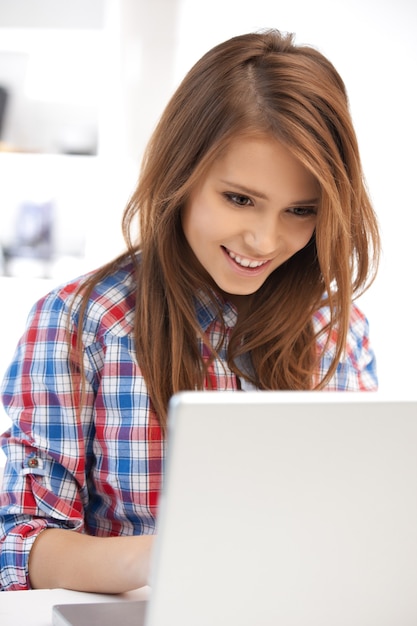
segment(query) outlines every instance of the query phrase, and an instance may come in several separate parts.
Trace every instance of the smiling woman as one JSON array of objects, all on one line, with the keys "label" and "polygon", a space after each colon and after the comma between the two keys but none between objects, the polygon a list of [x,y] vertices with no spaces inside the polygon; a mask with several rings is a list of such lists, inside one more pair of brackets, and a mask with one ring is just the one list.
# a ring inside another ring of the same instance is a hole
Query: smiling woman
[{"label": "smiling woman", "polygon": [[232,140],[222,156],[215,161],[205,176],[191,193],[183,209],[182,224],[186,239],[196,258],[227,299],[239,306],[239,300],[234,297],[255,293],[274,270],[307,245],[315,229],[319,190],[319,186],[315,178],[291,153],[284,145],[267,135],[254,137],[238,136]]},{"label": "smiling woman", "polygon": [[7,456],[5,488],[0,497],[0,585],[6,589],[55,586],[102,592],[124,591],[146,584],[164,464],[167,406],[172,395],[180,390],[319,389],[346,391],[377,389],[374,354],[369,342],[367,319],[351,300],[371,284],[378,260],[379,238],[375,216],[365,188],[355,134],[351,122],[344,83],[331,63],[312,47],[295,45],[292,36],[273,31],[240,35],[213,48],[190,70],[169,102],[148,145],[138,184],[124,213],[125,252],[95,272],[52,291],[35,305],[3,385],[3,402],[13,424],[1,439]]}]

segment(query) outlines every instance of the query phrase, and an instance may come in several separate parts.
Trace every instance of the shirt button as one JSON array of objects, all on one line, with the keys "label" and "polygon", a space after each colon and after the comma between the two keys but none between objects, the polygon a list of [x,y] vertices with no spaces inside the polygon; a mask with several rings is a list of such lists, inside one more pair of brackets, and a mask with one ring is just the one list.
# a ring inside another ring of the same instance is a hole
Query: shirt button
[{"label": "shirt button", "polygon": [[39,465],[39,460],[35,457],[31,457],[33,458],[28,459],[27,466],[31,468],[37,468]]}]

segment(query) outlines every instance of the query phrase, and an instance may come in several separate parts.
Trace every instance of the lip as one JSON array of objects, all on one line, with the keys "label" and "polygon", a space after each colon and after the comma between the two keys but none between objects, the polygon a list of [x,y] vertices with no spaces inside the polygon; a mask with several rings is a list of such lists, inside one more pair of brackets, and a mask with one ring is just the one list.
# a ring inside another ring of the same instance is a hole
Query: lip
[{"label": "lip", "polygon": [[[221,246],[222,251],[231,268],[237,273],[242,276],[251,277],[255,277],[265,272],[265,270],[271,265],[271,260],[265,260],[260,266],[252,268],[253,267],[245,267],[239,264],[230,257],[228,250],[225,246]],[[256,259],[252,259],[245,255],[236,255],[246,258],[256,261]]]}]

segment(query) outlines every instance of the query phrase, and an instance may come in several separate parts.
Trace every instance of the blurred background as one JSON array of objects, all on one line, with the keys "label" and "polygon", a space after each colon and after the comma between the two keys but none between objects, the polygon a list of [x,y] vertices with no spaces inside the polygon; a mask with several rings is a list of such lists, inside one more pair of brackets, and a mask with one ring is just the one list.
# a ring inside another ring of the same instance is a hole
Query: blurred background
[{"label": "blurred background", "polygon": [[[296,33],[296,42],[312,44],[329,57],[341,74],[347,86],[367,181],[380,221],[384,249],[380,274],[374,286],[360,301],[371,323],[371,336],[378,358],[381,391],[389,395],[416,396],[415,267],[417,197],[415,192],[417,128],[416,116],[417,0],[239,0],[20,0],[0,0],[0,378],[4,373],[33,302],[52,287],[106,262],[124,248],[119,224],[124,207],[135,184],[143,149],[165,104],[187,70],[208,48],[234,35],[270,26]],[[8,426],[8,419],[0,408],[0,432]]]}]

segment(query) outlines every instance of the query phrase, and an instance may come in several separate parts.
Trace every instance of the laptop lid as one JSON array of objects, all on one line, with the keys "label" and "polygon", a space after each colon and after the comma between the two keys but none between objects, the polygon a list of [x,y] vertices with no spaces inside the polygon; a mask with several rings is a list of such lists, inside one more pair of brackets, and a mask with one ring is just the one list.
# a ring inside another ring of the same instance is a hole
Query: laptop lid
[{"label": "laptop lid", "polygon": [[169,438],[166,478],[160,505],[159,528],[146,626],[232,626],[277,626],[323,626],[416,625],[417,613],[417,401],[386,401],[376,394],[297,392],[185,392],[173,397],[170,407]]},{"label": "laptop lid", "polygon": [[417,401],[389,400],[375,394],[296,392],[184,392],[172,398],[169,414],[169,440],[165,483],[160,504],[158,536],[153,564],[151,597],[148,603],[123,603],[102,609],[97,621],[91,621],[101,610],[90,606],[87,623],[85,606],[54,607],[54,624],[65,625],[132,623],[142,626],[146,607],[146,626],[324,626],[393,626],[416,626],[417,613]]}]

